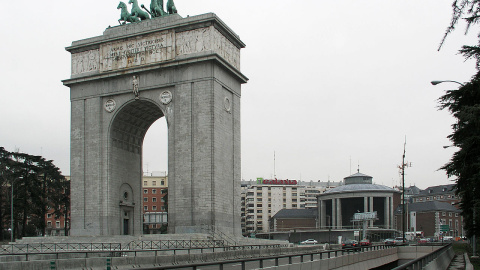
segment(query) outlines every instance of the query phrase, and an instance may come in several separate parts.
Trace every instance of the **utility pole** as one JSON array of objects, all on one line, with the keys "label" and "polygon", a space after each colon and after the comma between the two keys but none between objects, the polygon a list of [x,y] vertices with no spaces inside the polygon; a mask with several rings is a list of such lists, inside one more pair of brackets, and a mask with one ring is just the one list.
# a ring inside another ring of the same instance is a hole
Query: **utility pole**
[{"label": "utility pole", "polygon": [[406,150],[406,138],[405,136],[404,149],[402,159],[402,165],[399,166],[400,171],[402,178],[402,232],[403,232],[402,236],[404,244],[406,242],[405,235],[406,230],[408,213],[406,213],[405,189],[405,168],[410,167],[411,167],[411,163],[405,162]]}]

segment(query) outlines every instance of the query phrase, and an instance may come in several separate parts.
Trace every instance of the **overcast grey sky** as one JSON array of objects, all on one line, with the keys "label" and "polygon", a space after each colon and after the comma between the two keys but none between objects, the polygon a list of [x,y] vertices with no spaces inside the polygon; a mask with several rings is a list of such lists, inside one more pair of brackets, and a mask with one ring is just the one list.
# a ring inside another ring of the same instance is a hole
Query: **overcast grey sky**
[{"label": "overcast grey sky", "polygon": [[[407,139],[406,157],[414,165],[406,170],[406,185],[415,184],[421,188],[450,183],[444,172],[436,170],[448,161],[454,150],[441,147],[451,143],[445,138],[451,131],[452,118],[447,111],[438,111],[436,100],[445,90],[456,88],[456,84],[429,85],[431,80],[445,80],[468,81],[475,72],[474,61],[465,61],[457,52],[461,45],[476,43],[476,29],[467,36],[463,35],[464,25],[451,35],[441,51],[436,50],[450,20],[452,0],[371,0],[235,1],[231,0],[213,1],[175,0],[180,16],[192,16],[210,12],[216,13],[247,45],[241,52],[241,72],[251,79],[242,88],[242,178],[246,180],[258,177],[271,178],[274,173],[273,157],[276,152],[275,175],[280,179],[338,181],[355,172],[359,163],[361,172],[373,176],[375,183],[391,186],[401,183],[397,166],[401,164],[405,135]],[[101,35],[106,27],[117,25],[120,12],[117,0],[52,1],[44,2],[28,0],[22,2],[10,1],[3,3],[2,25],[0,46],[1,52],[0,145],[11,151],[18,149],[22,152],[41,155],[54,161],[64,174],[69,174],[70,103],[69,90],[60,81],[70,77],[70,54],[64,50],[72,41]],[[160,119],[150,129],[145,140],[144,169],[150,171],[166,171],[166,142],[165,119]],[[149,0],[139,0],[139,4],[149,5]]]}]

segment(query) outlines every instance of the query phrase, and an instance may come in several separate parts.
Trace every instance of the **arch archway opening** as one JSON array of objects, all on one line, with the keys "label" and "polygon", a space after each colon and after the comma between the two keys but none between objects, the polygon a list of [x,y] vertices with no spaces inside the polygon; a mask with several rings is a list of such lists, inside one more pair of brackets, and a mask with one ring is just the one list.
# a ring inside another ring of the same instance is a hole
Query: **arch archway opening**
[{"label": "arch archway opening", "polygon": [[[116,187],[112,192],[114,197],[112,201],[113,204],[120,202],[120,211],[112,211],[109,215],[113,218],[118,218],[118,225],[107,229],[112,230],[112,234],[130,235],[143,233],[143,227],[144,213],[143,202],[144,198],[142,184],[143,170],[143,165],[144,139],[151,125],[164,116],[160,108],[155,104],[149,101],[143,100],[135,100],[122,107],[112,122],[110,130],[111,148],[109,160],[110,170],[111,174],[109,178],[110,186]],[[125,193],[120,186],[128,185],[132,188],[131,200],[126,200],[122,199]],[[124,214],[128,212],[128,219]]]}]

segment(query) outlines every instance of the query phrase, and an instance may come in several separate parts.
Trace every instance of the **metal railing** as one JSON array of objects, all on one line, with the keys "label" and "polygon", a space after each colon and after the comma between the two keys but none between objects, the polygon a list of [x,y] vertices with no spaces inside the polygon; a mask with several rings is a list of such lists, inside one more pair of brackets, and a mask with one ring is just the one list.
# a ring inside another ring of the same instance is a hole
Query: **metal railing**
[{"label": "metal railing", "polygon": [[175,249],[198,248],[203,248],[222,247],[226,246],[224,240],[153,240],[151,241],[132,241],[127,244],[115,243],[45,243],[23,244],[10,244],[2,245],[0,249],[0,255],[5,255],[23,253],[34,253],[57,252],[80,251],[119,251],[130,250]]},{"label": "metal railing", "polygon": [[78,251],[101,251],[122,250],[122,245],[119,243],[67,243],[64,244],[60,243],[40,243],[38,244],[10,244],[2,245],[0,251],[0,255],[6,255],[16,253],[36,253],[55,252]]},{"label": "metal railing", "polygon": [[[186,255],[210,253],[220,253],[227,251],[259,250],[264,249],[269,249],[273,248],[286,247],[287,245],[272,244],[274,245],[261,245],[239,246],[206,247],[201,247],[166,249],[143,249],[131,250],[127,249],[99,250],[74,250],[57,252],[51,251],[45,251],[10,253],[7,256],[16,256],[22,258],[24,255],[24,259],[19,261],[28,261],[35,255],[53,255],[54,259],[88,258],[107,257],[122,257],[135,256],[133,257],[150,255],[155,257],[161,255]],[[34,260],[39,260],[38,256]],[[220,254],[219,258],[222,258]],[[50,256],[49,259],[53,259]]]},{"label": "metal railing", "polygon": [[392,248],[396,248],[391,246],[378,245],[366,247],[342,249],[318,252],[319,251],[293,254],[285,254],[273,256],[267,256],[255,258],[249,258],[229,260],[213,262],[205,262],[182,264],[159,266],[148,268],[141,268],[145,270],[176,269],[184,268],[191,269],[196,269],[203,266],[212,266],[218,269],[223,269],[228,266],[236,265],[243,270],[253,268],[261,268],[266,267],[266,263],[270,261],[270,266],[279,266],[289,264],[293,264],[294,260],[298,261],[300,263],[310,262],[311,261],[328,259],[350,254],[368,251],[382,250]]},{"label": "metal railing", "polygon": [[446,251],[450,248],[452,248],[452,244],[450,243],[440,248],[433,252],[411,261],[392,269],[393,270],[399,270],[406,269],[411,270],[422,269],[428,264],[435,259],[439,257],[442,253]]}]

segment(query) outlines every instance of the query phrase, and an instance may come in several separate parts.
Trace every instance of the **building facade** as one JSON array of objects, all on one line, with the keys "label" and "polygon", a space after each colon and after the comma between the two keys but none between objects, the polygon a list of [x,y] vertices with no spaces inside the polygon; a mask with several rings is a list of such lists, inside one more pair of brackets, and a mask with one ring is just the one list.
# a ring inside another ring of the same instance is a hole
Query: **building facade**
[{"label": "building facade", "polygon": [[422,232],[424,237],[439,239],[444,236],[454,237],[452,238],[462,237],[465,235],[463,227],[463,219],[461,215],[461,211],[448,202],[434,201],[410,203],[405,206],[405,211],[408,215],[403,215],[403,208],[400,204],[395,212],[396,219],[398,228],[401,228],[402,218],[405,216],[407,225],[406,232]]},{"label": "building facade", "polygon": [[274,225],[271,218],[282,209],[295,209],[316,208],[316,196],[323,192],[339,185],[339,182],[322,182],[290,180],[267,179],[257,178],[257,181],[242,181],[241,212],[242,232],[244,235],[254,233],[264,233],[274,231]]},{"label": "building facade", "polygon": [[369,221],[368,227],[377,229],[392,230],[396,229],[393,217],[394,210],[400,202],[400,192],[391,188],[381,185],[373,184],[373,177],[358,172],[348,177],[344,178],[344,185],[330,190],[318,196],[318,207],[320,223],[320,229],[356,229],[360,227],[360,224],[355,224],[354,217],[355,213],[372,213],[376,212],[376,218]]},{"label": "building facade", "polygon": [[165,172],[155,172],[142,178],[143,209],[144,221],[143,219],[144,229],[144,233],[149,234],[162,232],[162,226],[166,225],[168,221],[167,217],[168,203],[168,177]]}]

